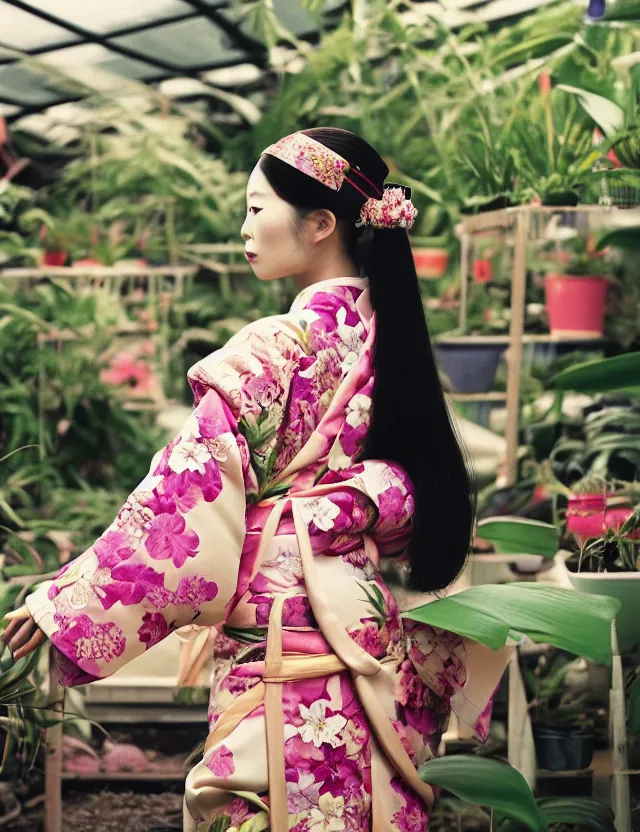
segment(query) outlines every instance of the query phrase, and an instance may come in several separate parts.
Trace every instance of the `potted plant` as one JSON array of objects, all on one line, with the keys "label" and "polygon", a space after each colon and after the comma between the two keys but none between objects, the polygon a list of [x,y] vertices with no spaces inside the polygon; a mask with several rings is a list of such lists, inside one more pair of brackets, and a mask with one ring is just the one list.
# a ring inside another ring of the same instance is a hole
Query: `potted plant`
[{"label": "potted plant", "polygon": [[575,666],[575,660],[568,654],[553,648],[544,650],[539,656],[533,670],[524,669],[523,675],[529,696],[529,710],[532,724],[538,768],[552,771],[578,771],[588,768],[591,762],[594,748],[593,717],[594,710],[589,704],[587,691],[575,691],[568,683],[567,677]]},{"label": "potted plant", "polygon": [[503,252],[503,243],[502,236],[491,230],[477,234],[474,241],[476,245],[472,268],[473,280],[477,283],[488,283],[496,279],[500,263],[500,258]]},{"label": "potted plant", "polygon": [[545,274],[545,294],[549,328],[552,335],[584,338],[599,337],[603,334],[605,305],[608,283],[607,278],[611,270],[606,251],[596,250],[594,238],[580,235],[571,229],[562,229],[565,233],[562,238],[544,240],[538,251],[538,257],[533,266],[534,270]]},{"label": "potted plant", "polygon": [[467,334],[461,336],[456,330],[441,336],[436,340],[435,351],[439,365],[450,380],[453,391],[460,393],[484,393],[492,388],[500,359],[508,344],[508,321],[504,315],[504,301],[500,288],[489,289],[474,282],[469,288],[467,308]]},{"label": "potted plant", "polygon": [[[484,541],[492,544],[493,552],[473,553],[471,564],[481,563],[485,572],[484,583],[497,582],[490,579],[496,576],[496,569],[504,568],[505,564],[515,572],[524,575],[535,574],[543,568],[545,563],[551,565],[557,549],[558,533],[554,525],[529,518],[510,516],[495,516],[482,519],[478,522],[475,546]],[[507,580],[511,580],[513,576],[507,572],[505,576]]]},{"label": "potted plant", "polygon": [[[621,611],[617,620],[618,639],[621,652],[626,652],[640,641],[640,626],[637,615],[640,587],[638,564],[640,545],[638,530],[640,493],[635,482],[640,461],[640,446],[638,438],[638,413],[631,407],[615,407],[610,404],[616,400],[609,397],[607,407],[599,408],[597,402],[588,415],[585,438],[565,440],[555,448],[550,461],[552,470],[569,492],[569,505],[564,522],[567,548],[558,553],[557,561],[567,583],[585,593],[611,596],[621,601]],[[557,405],[561,406],[563,393],[567,390],[585,393],[629,394],[632,402],[640,372],[640,353],[636,352],[601,360],[586,362],[563,371],[553,381],[558,392]],[[559,448],[572,456],[567,460],[560,457]],[[631,483],[620,482],[623,471]]]}]

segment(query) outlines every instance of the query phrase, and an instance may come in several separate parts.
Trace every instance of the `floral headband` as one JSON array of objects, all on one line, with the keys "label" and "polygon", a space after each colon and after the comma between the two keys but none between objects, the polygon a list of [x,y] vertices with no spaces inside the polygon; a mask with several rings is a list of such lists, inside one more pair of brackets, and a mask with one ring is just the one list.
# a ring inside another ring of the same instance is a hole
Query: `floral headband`
[{"label": "floral headband", "polygon": [[[382,193],[357,167],[353,167],[337,153],[306,134],[297,132],[283,138],[266,148],[263,153],[276,157],[335,191],[339,191],[346,181],[368,199],[362,207],[360,217],[356,223],[357,227],[368,226],[381,229],[388,228],[411,228],[418,213],[410,198],[410,190],[398,185],[387,185]],[[380,197],[371,197],[354,182],[347,174],[356,175],[369,185]]]}]

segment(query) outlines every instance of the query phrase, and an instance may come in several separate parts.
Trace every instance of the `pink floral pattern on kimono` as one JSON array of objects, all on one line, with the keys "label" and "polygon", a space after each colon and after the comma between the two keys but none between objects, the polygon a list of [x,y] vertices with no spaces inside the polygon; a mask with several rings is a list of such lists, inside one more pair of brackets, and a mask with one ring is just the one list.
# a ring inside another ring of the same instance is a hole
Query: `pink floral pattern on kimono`
[{"label": "pink floral pattern on kimono", "polygon": [[[453,704],[471,692],[464,641],[458,636],[404,619],[379,569],[387,558],[401,563],[411,533],[414,504],[412,483],[396,463],[360,459],[370,421],[373,384],[372,351],[376,332],[365,279],[343,278],[309,287],[299,295],[288,314],[252,323],[188,373],[195,409],[179,433],[153,460],[149,471],[99,541],[26,599],[35,620],[53,641],[62,684],[81,684],[108,676],[182,626],[194,623],[218,627],[208,722],[213,732],[237,698],[260,691],[270,619],[276,598],[282,601],[282,649],[286,655],[319,657],[332,653],[307,592],[292,502],[307,533],[319,592],[354,644],[386,669],[376,677],[377,696],[415,767],[436,753]],[[383,760],[350,672],[340,671],[282,684],[286,802],[290,828],[298,832],[354,832],[370,828],[373,788],[385,828],[407,832],[428,827],[428,806]],[[187,802],[194,817],[208,822],[220,817],[230,832],[268,828],[269,793],[264,706],[259,704],[212,745],[187,779]],[[265,524],[277,504],[283,510],[269,548],[258,556]],[[476,728],[484,734],[490,714],[490,695],[473,700]]]}]

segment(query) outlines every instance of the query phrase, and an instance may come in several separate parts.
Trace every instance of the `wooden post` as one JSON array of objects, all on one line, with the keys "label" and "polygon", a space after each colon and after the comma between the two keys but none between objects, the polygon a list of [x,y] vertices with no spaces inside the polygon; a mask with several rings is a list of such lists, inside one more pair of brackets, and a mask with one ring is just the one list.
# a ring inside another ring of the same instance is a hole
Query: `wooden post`
[{"label": "wooden post", "polygon": [[536,780],[536,760],[532,729],[528,708],[526,693],[519,665],[519,656],[516,648],[512,654],[509,665],[508,718],[508,762],[524,776],[532,790]]},{"label": "wooden post", "polygon": [[522,210],[517,213],[514,264],[511,285],[511,301],[510,340],[507,356],[507,420],[505,436],[507,445],[506,456],[506,485],[512,485],[516,482],[517,469],[520,399],[520,384],[525,305],[527,237],[528,233],[528,214]]},{"label": "wooden post", "polygon": [[63,733],[62,714],[62,689],[58,683],[56,666],[53,647],[49,647],[49,701],[54,717],[59,714],[60,721],[46,730],[45,741],[46,750],[45,767],[45,797],[44,832],[62,832],[62,737]]},{"label": "wooden post", "polygon": [[616,828],[617,832],[631,832],[630,798],[628,768],[625,699],[624,684],[621,658],[619,652],[615,620],[612,624],[612,652],[613,656],[610,701],[610,725],[613,759],[612,801]]},{"label": "wooden post", "polygon": [[460,274],[460,304],[459,327],[462,334],[466,334],[467,324],[467,317],[469,268],[470,242],[471,236],[465,228],[461,235],[461,251]]}]

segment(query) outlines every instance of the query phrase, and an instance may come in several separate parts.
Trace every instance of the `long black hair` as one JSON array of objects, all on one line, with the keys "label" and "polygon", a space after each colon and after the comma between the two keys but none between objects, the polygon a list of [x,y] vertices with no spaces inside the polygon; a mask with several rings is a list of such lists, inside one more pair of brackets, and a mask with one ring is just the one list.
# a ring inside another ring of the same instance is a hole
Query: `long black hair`
[{"label": "long black hair", "polygon": [[[275,192],[293,206],[298,223],[313,210],[324,208],[335,213],[344,247],[368,281],[376,322],[376,342],[374,346],[374,385],[371,423],[362,457],[394,461],[402,466],[413,482],[416,499],[413,533],[409,545],[409,584],[417,590],[434,591],[447,587],[460,573],[467,557],[474,524],[475,496],[473,481],[442,390],[430,340],[407,230],[359,228],[355,225],[366,197],[347,182],[336,192],[277,158],[264,154],[258,164]],[[389,167],[367,142],[349,131],[336,128],[315,128],[301,131],[338,153],[363,173],[381,194]],[[359,187],[373,197],[378,196],[362,177],[352,174]]]}]

